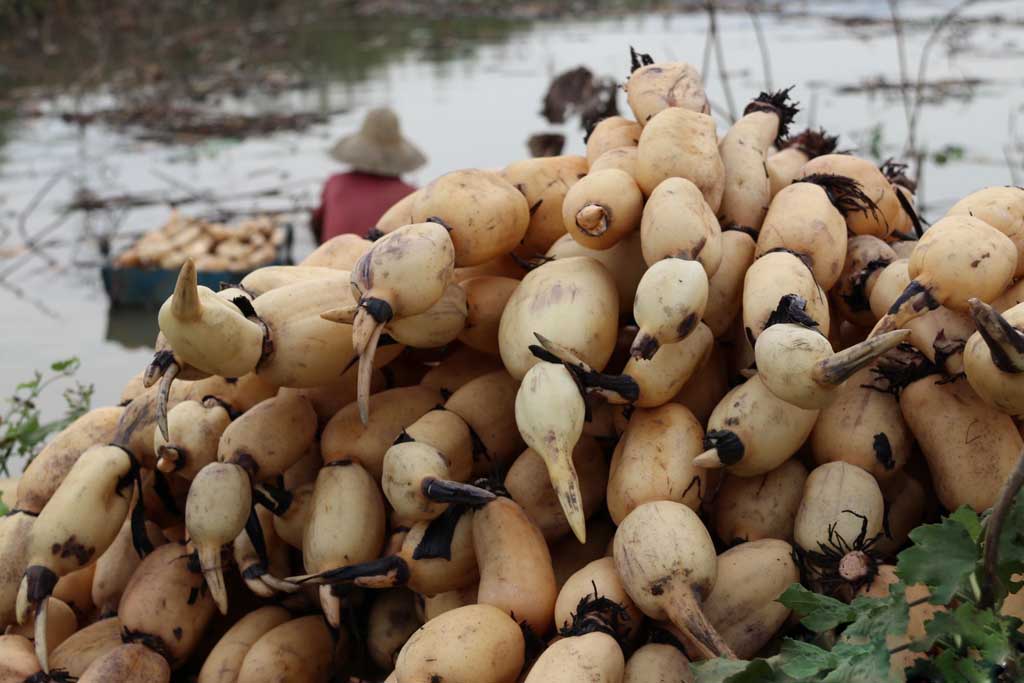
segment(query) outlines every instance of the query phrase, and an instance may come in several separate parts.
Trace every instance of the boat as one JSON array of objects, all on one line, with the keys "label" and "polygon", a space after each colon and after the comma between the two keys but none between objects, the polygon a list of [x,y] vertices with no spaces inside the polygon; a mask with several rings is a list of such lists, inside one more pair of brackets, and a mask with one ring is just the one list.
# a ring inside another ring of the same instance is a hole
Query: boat
[{"label": "boat", "polygon": [[[231,233],[246,230],[242,228],[208,223],[196,219],[182,218],[175,212],[164,227],[146,235],[131,247],[100,267],[103,284],[112,307],[158,308],[173,292],[180,268],[176,263],[185,261],[183,256],[174,255],[167,259],[167,250],[160,254],[164,258],[148,258],[145,243],[171,239],[183,232],[182,224],[186,224],[202,240],[207,240],[210,254],[196,254],[201,250],[194,247],[195,239],[187,242],[188,250],[176,245],[169,251],[186,252],[193,257],[197,266],[198,284],[216,291],[224,287],[238,284],[247,274],[258,268],[270,265],[288,265],[292,263],[291,251],[293,238],[292,224],[273,225],[273,256],[261,262],[242,258],[218,258],[214,253],[220,243],[236,239]],[[223,263],[230,262],[232,267],[203,267],[208,264]],[[160,267],[161,261],[175,263],[176,267]],[[269,257],[271,244],[263,245],[264,253]],[[209,235],[217,235],[216,240]]]}]

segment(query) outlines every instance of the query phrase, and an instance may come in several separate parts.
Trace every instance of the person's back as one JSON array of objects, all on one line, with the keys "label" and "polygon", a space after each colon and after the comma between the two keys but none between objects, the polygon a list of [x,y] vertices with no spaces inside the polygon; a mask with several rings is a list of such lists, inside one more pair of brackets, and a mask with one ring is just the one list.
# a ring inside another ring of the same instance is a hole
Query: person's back
[{"label": "person's back", "polygon": [[420,166],[425,162],[425,157],[413,144],[402,137],[397,117],[390,109],[378,108],[368,113],[359,132],[343,137],[331,150],[331,155],[336,159],[350,165],[353,170],[330,176],[323,189],[320,206],[312,215],[311,226],[316,237],[320,243],[339,235],[350,233],[365,236],[383,214],[395,203],[415,190],[414,186],[403,182],[399,176]]},{"label": "person's back", "polygon": [[396,202],[417,189],[396,177],[382,176],[355,171],[332,175],[324,186],[320,207],[313,215],[314,230],[321,243],[339,235],[353,233],[364,237],[376,224],[379,218]]}]

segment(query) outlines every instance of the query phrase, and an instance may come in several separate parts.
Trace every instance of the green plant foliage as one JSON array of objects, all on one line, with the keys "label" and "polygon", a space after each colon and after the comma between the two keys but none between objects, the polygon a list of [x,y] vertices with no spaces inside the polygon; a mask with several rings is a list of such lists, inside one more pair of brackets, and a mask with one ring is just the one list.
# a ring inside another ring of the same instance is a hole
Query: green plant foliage
[{"label": "green plant foliage", "polygon": [[[26,465],[37,455],[49,437],[59,432],[90,409],[93,386],[80,384],[74,377],[80,367],[79,358],[73,357],[52,364],[46,374],[35,370],[33,378],[17,385],[12,396],[6,399],[4,412],[0,414],[0,474],[7,476],[11,474],[10,467],[14,461],[24,460]],[[45,391],[58,384],[64,384],[63,397],[65,404],[63,415],[55,419],[45,420],[37,403]]]},{"label": "green plant foliage", "polygon": [[[814,643],[788,638],[783,640],[776,656],[746,662],[722,659],[692,665],[698,683],[874,683],[912,679],[945,683],[999,683],[1024,680],[1024,638],[1020,632],[1021,619],[1001,614],[1000,607],[1008,592],[1013,592],[1021,586],[1010,578],[1024,572],[1024,496],[1017,496],[1007,516],[999,541],[999,560],[991,576],[987,576],[983,559],[989,513],[981,515],[964,506],[938,523],[920,526],[909,534],[912,545],[898,556],[896,572],[900,579],[885,597],[859,596],[849,604],[794,584],[777,599],[800,617],[800,624],[817,637]],[[906,633],[910,607],[905,596],[906,585],[923,584],[931,591],[930,603],[946,606],[925,623],[925,637],[891,649],[886,636]],[[891,654],[904,649],[926,654],[903,676],[889,670]],[[987,606],[983,601],[982,582],[994,585],[995,604]],[[820,643],[835,643],[823,648]]]}]

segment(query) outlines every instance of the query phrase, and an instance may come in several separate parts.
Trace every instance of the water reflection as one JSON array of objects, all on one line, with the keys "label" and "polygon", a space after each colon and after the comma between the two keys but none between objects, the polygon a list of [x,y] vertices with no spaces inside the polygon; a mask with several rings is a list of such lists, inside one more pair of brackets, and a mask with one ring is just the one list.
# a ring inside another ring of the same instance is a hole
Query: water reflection
[{"label": "water reflection", "polygon": [[141,307],[108,307],[105,339],[115,342],[129,349],[152,349],[155,340],[159,332],[156,314],[153,309]]},{"label": "water reflection", "polygon": [[508,15],[505,4],[473,2],[471,14],[460,13],[458,6],[399,5],[377,2],[307,3],[295,2],[196,3],[188,2],[151,3],[122,0],[110,3],[83,2],[55,4],[27,14],[0,11],[0,49],[7,60],[0,72],[0,87],[13,99],[24,93],[69,95],[73,102],[100,92],[134,101],[154,97],[211,103],[225,97],[279,95],[299,88],[322,87],[329,82],[353,85],[382,74],[390,64],[408,59],[435,64],[471,57],[480,45],[498,45],[531,28],[534,20]]}]

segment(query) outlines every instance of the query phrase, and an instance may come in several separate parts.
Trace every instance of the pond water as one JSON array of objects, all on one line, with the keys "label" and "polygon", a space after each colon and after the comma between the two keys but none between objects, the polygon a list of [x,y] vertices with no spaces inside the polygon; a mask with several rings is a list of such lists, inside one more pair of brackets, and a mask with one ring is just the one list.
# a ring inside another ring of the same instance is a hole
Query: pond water
[{"label": "pond water", "polygon": [[[703,64],[708,18],[702,11],[659,11],[581,18],[474,20],[475,28],[462,31],[458,19],[400,21],[400,34],[363,35],[369,28],[307,14],[299,26],[281,28],[287,49],[281,67],[302,76],[302,86],[221,99],[217,106],[235,111],[321,112],[328,120],[301,132],[281,132],[242,140],[218,139],[169,143],[141,138],[135,131],[64,122],[60,112],[108,107],[116,96],[101,86],[73,96],[43,90],[25,107],[0,119],[0,396],[9,395],[15,384],[55,360],[77,355],[81,360],[80,380],[95,384],[94,404],[115,403],[124,383],[148,362],[156,329],[154,312],[111,311],[99,276],[100,242],[113,236],[114,252],[127,245],[117,235],[148,230],[166,221],[168,206],[63,214],[63,208],[83,189],[99,195],[151,192],[169,196],[206,191],[217,198],[278,187],[280,197],[197,203],[184,208],[198,213],[216,208],[275,209],[313,205],[323,179],[339,167],[324,153],[336,136],[358,125],[367,108],[384,103],[399,111],[405,132],[429,155],[429,163],[411,177],[419,185],[446,171],[464,167],[500,167],[527,156],[526,137],[537,132],[564,132],[567,154],[584,150],[579,121],[551,126],[539,115],[543,94],[554,75],[580,65],[622,81],[628,72],[630,44],[656,57]],[[922,172],[923,214],[936,219],[955,198],[984,185],[1014,183],[1022,152],[1014,138],[1014,123],[1024,101],[1024,5],[1012,2],[976,2],[933,43],[926,81],[944,81],[940,92],[928,86],[916,137],[927,153]],[[902,154],[908,118],[898,89],[864,88],[864,84],[900,83],[898,49],[886,2],[788,2],[758,15],[770,59],[771,87],[796,86],[792,94],[803,104],[795,129],[811,124],[841,135],[841,146],[881,158]],[[717,15],[728,80],[737,109],[767,84],[752,19],[745,11],[722,11]],[[906,52],[912,74],[935,20],[954,5],[948,2],[901,3]],[[705,77],[723,132],[728,125],[726,92],[716,64]],[[312,248],[304,212],[292,215],[297,237],[294,254],[298,259]],[[26,252],[25,239],[45,233],[42,247]],[[60,394],[43,397],[44,409],[57,409]]]}]

